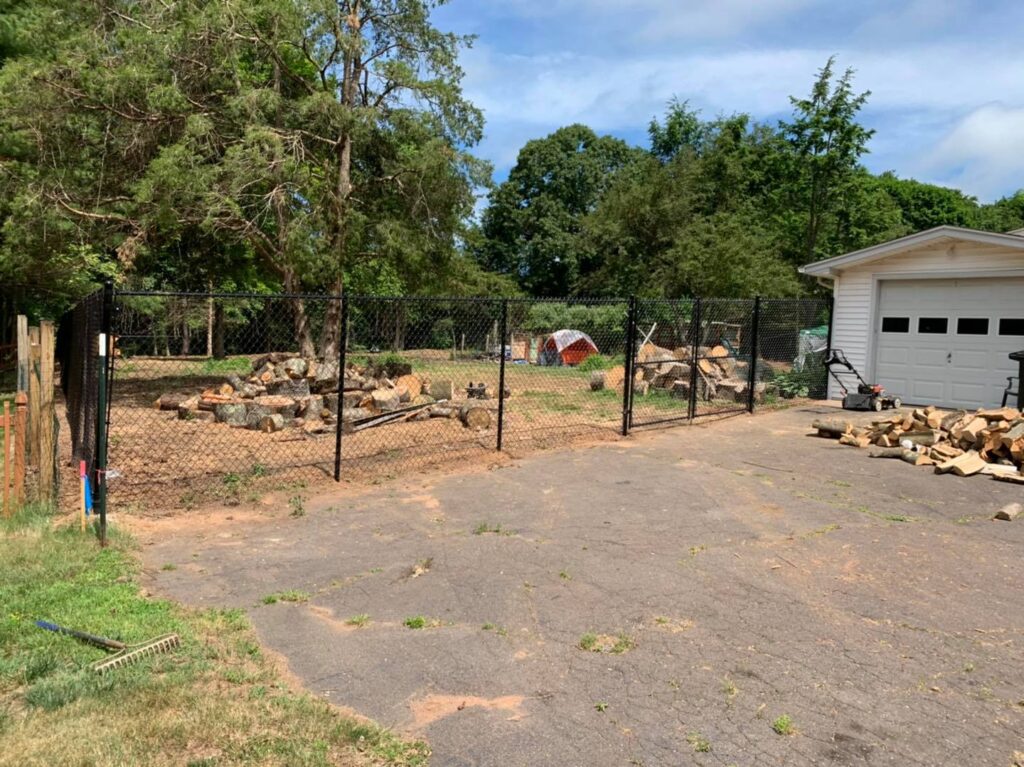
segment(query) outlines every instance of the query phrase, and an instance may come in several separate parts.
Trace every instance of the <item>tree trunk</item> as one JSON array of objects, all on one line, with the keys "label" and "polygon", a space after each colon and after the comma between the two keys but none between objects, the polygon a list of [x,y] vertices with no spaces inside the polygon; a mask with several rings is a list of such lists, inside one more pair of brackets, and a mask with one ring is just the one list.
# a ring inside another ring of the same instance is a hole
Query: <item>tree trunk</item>
[{"label": "tree trunk", "polygon": [[181,353],[182,356],[190,356],[190,328],[187,319],[182,321],[181,330],[182,334]]},{"label": "tree trunk", "polygon": [[[339,357],[340,347],[340,322],[342,306],[342,299],[331,299],[327,303],[321,336],[320,347],[321,360],[334,360]],[[343,288],[342,281],[339,277],[331,287],[332,295],[341,296]]]},{"label": "tree trunk", "polygon": [[[213,358],[214,313],[214,300],[211,295],[207,300],[207,326],[206,355]],[[212,280],[208,284],[208,291],[212,294],[213,287]]]},{"label": "tree trunk", "polygon": [[213,316],[213,332],[212,357],[215,359],[224,359],[226,356],[225,343],[225,323],[224,308],[221,302],[215,302]]},{"label": "tree trunk", "polygon": [[[300,298],[292,298],[291,302],[295,334],[299,345],[299,355],[306,358],[315,358],[316,352],[309,321],[305,306],[304,300]],[[293,294],[298,292],[299,285],[294,272],[290,268],[285,271],[284,282],[285,292]]]}]

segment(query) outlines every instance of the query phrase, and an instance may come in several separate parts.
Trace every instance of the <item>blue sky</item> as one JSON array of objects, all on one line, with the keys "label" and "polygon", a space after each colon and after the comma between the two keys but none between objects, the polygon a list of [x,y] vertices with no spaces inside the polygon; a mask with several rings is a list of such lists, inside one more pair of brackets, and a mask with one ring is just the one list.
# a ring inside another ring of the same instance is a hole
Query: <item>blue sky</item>
[{"label": "blue sky", "polygon": [[687,100],[709,118],[721,113],[746,112],[766,121],[789,115],[788,95],[805,95],[818,68],[834,53],[840,68],[854,67],[857,89],[872,91],[862,122],[878,131],[864,160],[869,168],[963,189],[987,202],[1024,187],[1024,2],[1005,0],[832,0],[454,0],[434,13],[435,24],[445,30],[478,35],[475,45],[462,55],[465,94],[484,111],[487,121],[486,137],[476,153],[494,162],[497,178],[504,178],[523,142],[574,122],[645,145],[647,124],[674,95]]}]

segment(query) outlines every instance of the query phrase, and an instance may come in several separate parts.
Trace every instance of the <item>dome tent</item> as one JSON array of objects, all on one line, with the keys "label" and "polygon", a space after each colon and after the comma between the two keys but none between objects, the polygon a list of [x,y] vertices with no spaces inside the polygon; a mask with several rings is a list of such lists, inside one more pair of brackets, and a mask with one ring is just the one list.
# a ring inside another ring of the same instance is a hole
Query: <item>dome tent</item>
[{"label": "dome tent", "polygon": [[581,331],[569,329],[563,329],[554,332],[544,341],[538,356],[538,364],[550,366],[567,365],[577,365],[593,354],[598,353],[598,349],[590,337]]}]

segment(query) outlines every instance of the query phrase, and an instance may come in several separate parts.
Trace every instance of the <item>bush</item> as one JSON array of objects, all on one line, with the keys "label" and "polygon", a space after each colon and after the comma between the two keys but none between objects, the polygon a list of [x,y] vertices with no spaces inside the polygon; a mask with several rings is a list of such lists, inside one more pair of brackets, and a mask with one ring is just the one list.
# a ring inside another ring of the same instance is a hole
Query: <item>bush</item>
[{"label": "bush", "polygon": [[587,358],[576,367],[580,372],[587,372],[605,370],[624,364],[624,355],[611,355],[593,354]]}]

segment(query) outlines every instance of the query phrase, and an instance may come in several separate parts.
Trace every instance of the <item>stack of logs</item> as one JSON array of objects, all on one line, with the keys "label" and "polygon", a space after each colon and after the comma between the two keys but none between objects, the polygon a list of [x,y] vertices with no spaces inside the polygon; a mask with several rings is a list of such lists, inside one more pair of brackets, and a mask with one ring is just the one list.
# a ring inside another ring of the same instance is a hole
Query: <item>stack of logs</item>
[{"label": "stack of logs", "polygon": [[319,361],[285,353],[271,353],[255,359],[250,376],[229,375],[222,384],[198,394],[166,393],[154,403],[158,409],[175,411],[180,420],[205,420],[272,434],[290,426],[311,435],[333,432],[336,427],[340,403],[343,431],[350,432],[385,424],[433,418],[459,418],[467,428],[486,428],[490,426],[490,410],[477,403],[473,405],[455,403],[456,393],[453,381],[433,381],[414,374],[409,363],[346,365],[339,392],[339,365],[337,361]]},{"label": "stack of logs", "polygon": [[819,436],[837,438],[841,444],[863,448],[873,446],[872,457],[901,459],[913,465],[934,466],[936,473],[951,473],[958,476],[989,475],[1002,480],[1024,483],[1020,468],[1024,463],[1024,414],[1013,408],[983,409],[970,413],[964,410],[949,412],[930,407],[899,412],[889,417],[872,421],[869,426],[859,427],[847,421],[816,421],[812,424]]},{"label": "stack of logs", "polygon": [[[647,342],[637,351],[634,390],[635,394],[646,395],[652,390],[660,389],[668,391],[674,397],[689,399],[693,371],[691,361],[693,351],[691,347],[681,347],[671,351]],[[704,400],[723,400],[747,403],[749,396],[749,363],[734,358],[723,345],[711,347],[699,347],[696,365],[698,398]],[[607,371],[599,371],[592,374],[590,385],[592,390],[621,387],[625,373],[621,366]],[[755,382],[754,401],[759,403],[764,397],[766,386],[764,382]]]}]

